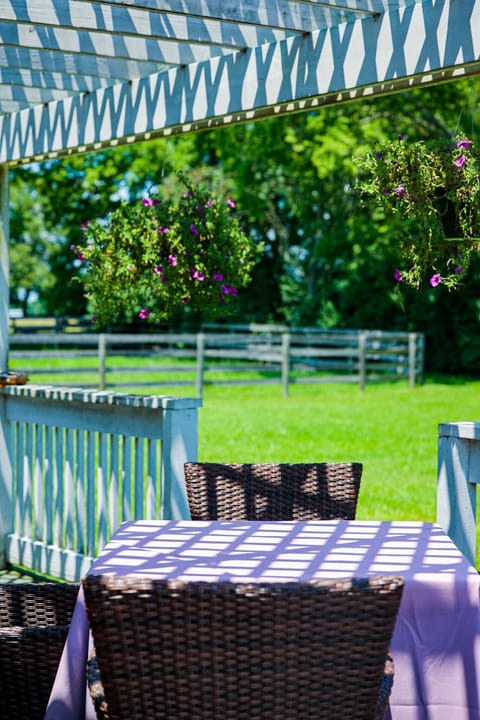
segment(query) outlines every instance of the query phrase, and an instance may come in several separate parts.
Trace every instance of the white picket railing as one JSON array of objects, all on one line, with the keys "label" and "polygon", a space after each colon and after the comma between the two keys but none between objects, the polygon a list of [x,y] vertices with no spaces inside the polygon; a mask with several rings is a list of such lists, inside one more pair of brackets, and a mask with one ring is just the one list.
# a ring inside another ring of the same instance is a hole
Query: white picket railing
[{"label": "white picket railing", "polygon": [[184,462],[197,459],[198,443],[197,412],[202,403],[199,399],[147,396],[30,385],[5,387],[0,390],[0,568],[9,563],[67,580],[79,580],[121,521],[129,519],[189,519],[184,479]]},{"label": "white picket railing", "polygon": [[460,422],[439,424],[438,449],[437,521],[471,563],[476,567],[476,496],[477,486],[480,482],[480,423],[474,422]]}]

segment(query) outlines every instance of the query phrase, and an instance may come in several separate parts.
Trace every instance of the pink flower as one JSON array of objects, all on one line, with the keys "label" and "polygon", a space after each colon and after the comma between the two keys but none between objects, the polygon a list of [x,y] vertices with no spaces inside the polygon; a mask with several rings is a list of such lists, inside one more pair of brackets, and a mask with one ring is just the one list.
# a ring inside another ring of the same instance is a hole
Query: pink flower
[{"label": "pink flower", "polygon": [[404,184],[401,184],[395,188],[395,192],[399,197],[403,197],[407,195],[407,192]]},{"label": "pink flower", "polygon": [[171,266],[175,267],[177,264],[177,258],[171,254],[168,257],[168,262]]},{"label": "pink flower", "polygon": [[472,141],[468,140],[469,139],[465,139],[458,142],[456,147],[458,148],[456,149],[467,149],[472,145]]},{"label": "pink flower", "polygon": [[155,205],[155,201],[153,199],[149,198],[144,198],[142,201],[143,205],[146,207],[153,206]]},{"label": "pink flower", "polygon": [[236,205],[234,201],[229,198],[226,201],[228,206],[233,209],[237,206]]},{"label": "pink flower", "polygon": [[394,277],[395,281],[400,282],[403,280],[403,276],[401,271],[397,268],[396,268],[394,272]]},{"label": "pink flower", "polygon": [[152,313],[153,312],[147,309],[141,309],[138,314],[138,317],[143,320],[148,318]]},{"label": "pink flower", "polygon": [[163,266],[156,266],[154,269],[154,273],[158,275],[161,275],[164,271],[164,270]]},{"label": "pink flower", "polygon": [[432,287],[436,287],[437,286],[441,283],[442,279],[442,278],[441,274],[437,273],[431,277],[429,282]]},{"label": "pink flower", "polygon": [[86,220],[81,223],[81,229],[84,230],[90,225],[90,220]]},{"label": "pink flower", "polygon": [[190,272],[192,278],[197,280],[202,281],[205,279],[205,275],[195,269],[191,269]]},{"label": "pink flower", "polygon": [[454,163],[456,167],[461,168],[465,164],[466,160],[466,157],[463,153]]},{"label": "pink flower", "polygon": [[157,232],[164,234],[168,233],[168,229],[169,228],[160,226],[158,227],[157,228]]}]

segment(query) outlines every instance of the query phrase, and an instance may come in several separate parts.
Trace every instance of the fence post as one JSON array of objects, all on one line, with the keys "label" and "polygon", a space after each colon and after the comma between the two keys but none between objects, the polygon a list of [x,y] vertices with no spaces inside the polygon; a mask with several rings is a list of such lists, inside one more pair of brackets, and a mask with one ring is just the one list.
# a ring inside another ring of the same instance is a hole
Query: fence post
[{"label": "fence post", "polygon": [[10,450],[11,452],[11,445],[9,441],[11,423],[7,422],[6,414],[6,396],[0,397],[0,569],[5,568],[7,559],[6,554],[6,539],[9,534],[13,532],[13,477]]},{"label": "fence post", "polygon": [[98,351],[99,373],[99,386],[100,390],[106,390],[106,351],[107,347],[106,334],[102,333],[98,335]]},{"label": "fence post", "polygon": [[0,370],[8,370],[9,332],[9,244],[10,226],[9,217],[10,213],[9,206],[9,167],[7,163],[0,164]]},{"label": "fence post", "polygon": [[476,564],[476,488],[480,481],[480,423],[468,422],[444,423],[439,425],[438,454],[437,515],[437,521],[473,566]]},{"label": "fence post", "polygon": [[414,388],[416,381],[416,376],[417,354],[416,350],[417,348],[417,333],[409,333],[408,338],[409,375],[409,384],[410,388]]},{"label": "fence post", "polygon": [[196,393],[197,397],[202,398],[203,396],[204,371],[205,367],[205,336],[203,332],[199,332],[197,335],[197,362],[196,385]]},{"label": "fence post", "polygon": [[290,345],[291,337],[289,333],[282,333],[282,347],[281,351],[282,355],[281,363],[282,373],[282,385],[283,397],[288,397],[289,389],[289,377],[290,355]]},{"label": "fence post", "polygon": [[198,413],[199,401],[176,399],[167,400],[164,412],[162,442],[162,469],[161,512],[160,516],[164,519],[190,519],[190,514],[185,483],[184,463],[188,461],[196,462],[198,455]]},{"label": "fence post", "polygon": [[359,354],[358,362],[359,382],[360,388],[362,391],[365,389],[366,381],[366,354],[367,334],[364,332],[360,332],[358,338],[358,356]]}]

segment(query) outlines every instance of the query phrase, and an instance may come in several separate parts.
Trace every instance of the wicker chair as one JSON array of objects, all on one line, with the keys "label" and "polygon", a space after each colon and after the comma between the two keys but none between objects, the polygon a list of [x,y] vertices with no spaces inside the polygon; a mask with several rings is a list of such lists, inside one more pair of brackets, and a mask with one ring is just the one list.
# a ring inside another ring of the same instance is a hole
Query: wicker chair
[{"label": "wicker chair", "polygon": [[0,585],[0,717],[16,720],[43,720],[50,693],[52,687],[79,589],[79,584],[41,583],[32,582]]},{"label": "wicker chair", "polygon": [[341,518],[352,520],[355,516],[363,466],[359,463],[332,462],[311,464],[227,464],[188,462],[184,467],[189,507],[192,520],[324,520]]},{"label": "wicker chair", "polygon": [[380,577],[358,580],[326,580],[308,583],[274,583],[188,582],[156,580],[134,576],[87,576],[83,581],[87,608],[97,656],[90,659],[87,677],[99,720],[172,720],[244,720],[251,717],[260,720],[297,720],[304,717],[313,720],[372,720],[383,716],[389,696],[381,691],[384,680],[384,665],[403,589],[403,579],[395,577]]}]

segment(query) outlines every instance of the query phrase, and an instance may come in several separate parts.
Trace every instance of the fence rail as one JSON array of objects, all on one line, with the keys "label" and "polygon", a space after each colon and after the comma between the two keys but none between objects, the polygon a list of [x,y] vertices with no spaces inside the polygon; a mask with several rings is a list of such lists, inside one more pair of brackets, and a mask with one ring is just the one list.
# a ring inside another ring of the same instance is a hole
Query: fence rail
[{"label": "fence rail", "polygon": [[[209,325],[200,333],[129,334],[111,333],[107,334],[59,332],[13,333],[10,340],[10,361],[39,357],[56,359],[63,358],[97,357],[97,383],[93,386],[103,390],[125,387],[146,386],[145,381],[140,382],[120,380],[122,376],[153,370],[164,373],[176,373],[171,381],[154,382],[155,385],[194,385],[197,397],[202,397],[204,385],[213,384],[269,382],[280,383],[285,397],[292,383],[339,381],[357,382],[363,390],[367,382],[385,379],[407,379],[411,386],[423,382],[424,360],[424,334],[377,331],[333,331],[310,328],[289,328],[274,326],[251,325],[247,326],[230,326],[215,333]],[[141,369],[134,365],[120,367],[114,363],[119,356],[151,358],[152,364]],[[92,373],[92,369],[83,369],[73,366],[56,370],[35,370],[35,373]],[[157,363],[168,358],[192,360],[190,367],[168,367]],[[243,379],[210,379],[217,370],[225,372],[251,374]],[[195,375],[195,379],[179,380],[177,374],[187,370]],[[253,379],[252,371],[262,372],[261,379]]]}]

